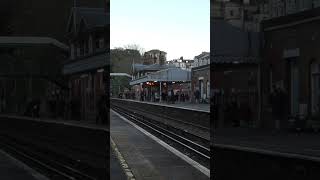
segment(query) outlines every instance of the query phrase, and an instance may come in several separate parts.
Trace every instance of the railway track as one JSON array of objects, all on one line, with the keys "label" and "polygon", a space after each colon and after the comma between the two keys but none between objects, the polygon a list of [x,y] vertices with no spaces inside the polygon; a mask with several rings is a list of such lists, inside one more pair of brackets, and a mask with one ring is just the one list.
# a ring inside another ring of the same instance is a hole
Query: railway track
[{"label": "railway track", "polygon": [[112,105],[111,108],[118,113],[125,117],[129,120],[137,124],[159,138],[163,140],[183,153],[202,165],[208,168],[210,167],[210,141],[202,137],[192,134],[159,121],[156,121],[149,118],[129,109]]},{"label": "railway track", "polygon": [[[0,144],[3,150],[4,150],[11,155],[16,158],[33,168],[47,177],[52,180],[98,180],[103,178],[87,174],[89,173],[83,169],[90,171],[90,167],[88,166],[84,169],[84,164],[80,165],[80,163],[76,161],[60,155],[54,153],[47,149],[42,148],[37,146],[33,144],[27,143],[7,135],[1,134],[0,137]],[[77,166],[82,166],[81,168],[77,168]]]},{"label": "railway track", "polygon": [[[190,122],[183,120],[175,118],[173,118],[163,113],[152,113],[154,112],[147,110],[149,109],[143,109],[139,107],[130,107],[130,109],[136,111],[144,113],[153,114],[159,117],[167,120],[170,121],[185,125],[191,127],[195,128],[196,129],[207,132],[210,132],[210,127],[208,127],[202,124],[197,123],[199,122],[194,122],[192,121]],[[118,104],[120,103],[116,101],[112,104],[117,104],[117,106],[124,106],[127,104]]]}]

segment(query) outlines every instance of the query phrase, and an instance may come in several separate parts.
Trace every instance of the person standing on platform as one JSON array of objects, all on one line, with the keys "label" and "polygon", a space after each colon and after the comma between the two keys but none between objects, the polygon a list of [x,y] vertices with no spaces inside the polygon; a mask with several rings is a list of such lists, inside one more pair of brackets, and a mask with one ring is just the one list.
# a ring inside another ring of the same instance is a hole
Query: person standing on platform
[{"label": "person standing on platform", "polygon": [[273,86],[273,90],[270,96],[270,101],[272,108],[272,116],[275,123],[275,127],[276,129],[280,129],[280,122],[281,106],[280,108],[281,101],[279,97],[280,94],[279,89],[279,88],[274,85]]},{"label": "person standing on platform", "polygon": [[168,102],[169,104],[171,100],[172,101],[171,97],[172,98],[171,90],[169,90],[168,93]]},{"label": "person standing on platform", "polygon": [[176,103],[175,102],[175,95],[173,89],[171,89],[171,96],[172,104]]},{"label": "person standing on platform", "polygon": [[196,103],[200,103],[200,93],[199,89],[197,89],[194,94]]},{"label": "person standing on platform", "polygon": [[286,122],[287,123],[286,119],[287,107],[287,96],[285,90],[283,88],[279,88],[278,90],[279,106],[279,125],[280,129],[282,129],[286,127],[287,126]]},{"label": "person standing on platform", "polygon": [[143,91],[141,91],[140,94],[140,101],[143,101]]},{"label": "person standing on platform", "polygon": [[103,95],[102,94],[97,104],[98,110],[98,115],[96,119],[96,124],[99,124],[100,121],[103,125],[104,124],[106,123],[107,114],[106,116],[107,112],[106,101],[106,97]]}]

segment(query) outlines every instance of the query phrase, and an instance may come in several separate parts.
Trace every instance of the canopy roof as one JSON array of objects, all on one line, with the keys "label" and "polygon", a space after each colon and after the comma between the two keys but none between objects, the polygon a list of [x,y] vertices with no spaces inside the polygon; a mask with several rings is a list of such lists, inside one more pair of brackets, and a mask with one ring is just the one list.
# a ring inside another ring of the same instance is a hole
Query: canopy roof
[{"label": "canopy roof", "polygon": [[179,68],[170,68],[166,69],[151,73],[137,79],[132,80],[129,85],[133,85],[142,83],[150,81],[169,82],[177,81],[184,82],[190,82],[191,80],[191,73],[190,71]]},{"label": "canopy roof", "polygon": [[55,39],[48,37],[42,37],[24,36],[0,36],[0,46],[3,47],[19,47],[34,46],[51,45],[66,51],[70,50],[69,49],[69,47],[65,44]]}]

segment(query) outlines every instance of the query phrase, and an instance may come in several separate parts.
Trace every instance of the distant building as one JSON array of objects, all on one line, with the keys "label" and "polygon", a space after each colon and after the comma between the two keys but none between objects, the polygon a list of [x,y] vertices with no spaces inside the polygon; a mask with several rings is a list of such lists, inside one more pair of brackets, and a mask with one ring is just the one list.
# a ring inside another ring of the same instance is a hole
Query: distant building
[{"label": "distant building", "polygon": [[271,18],[283,16],[307,10],[314,8],[320,7],[320,0],[269,0],[268,4],[269,6],[269,18]]},{"label": "distant building", "polygon": [[167,61],[168,64],[171,64],[175,66],[176,67],[187,70],[191,70],[192,66],[194,62],[194,60],[188,59],[183,59],[183,57],[180,57],[182,58],[171,60],[172,61]]},{"label": "distant building", "polygon": [[142,60],[144,65],[157,64],[164,65],[166,61],[166,54],[167,54],[166,52],[155,49],[148,51],[144,53]]},{"label": "distant building", "polygon": [[208,52],[202,52],[200,55],[196,56],[195,57],[193,61],[192,67],[197,67],[206,65],[210,64],[210,53]]},{"label": "distant building", "polygon": [[247,31],[253,31],[257,32],[260,31],[260,22],[264,19],[268,17],[268,6],[267,1],[263,1],[243,0],[245,1],[237,0],[214,0],[212,5],[213,11],[211,15],[212,15],[213,20],[214,20],[218,19],[223,20],[232,25]]},{"label": "distant building", "polygon": [[200,100],[208,103],[210,100],[210,53],[208,52],[202,52],[199,56],[195,56],[193,65],[191,71],[191,78],[192,76],[191,83],[191,89],[193,100],[195,100],[195,92],[199,91],[200,93]]},{"label": "distant building", "polygon": [[71,117],[73,118],[87,120],[94,120],[97,115],[97,102],[102,94],[106,94],[106,91],[110,89],[105,87],[109,84],[106,81],[106,77],[109,72],[107,67],[109,64],[108,58],[109,48],[109,23],[108,18],[109,14],[107,14],[104,8],[96,8],[74,7],[69,18],[69,23],[67,29],[67,35],[71,49],[70,50],[70,58],[64,65],[63,70],[63,74],[68,77],[70,90],[69,93],[70,100],[74,100],[76,102],[77,106],[76,112],[72,113],[75,115],[79,114],[81,117]]}]

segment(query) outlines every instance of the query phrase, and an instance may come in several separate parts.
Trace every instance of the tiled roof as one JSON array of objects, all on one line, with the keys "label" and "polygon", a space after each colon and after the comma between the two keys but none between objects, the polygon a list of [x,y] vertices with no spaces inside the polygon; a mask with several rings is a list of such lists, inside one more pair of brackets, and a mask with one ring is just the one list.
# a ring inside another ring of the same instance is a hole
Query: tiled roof
[{"label": "tiled roof", "polygon": [[73,31],[73,26],[74,14],[75,16],[77,28],[77,32],[79,29],[79,28],[81,21],[84,21],[85,25],[87,29],[90,29],[98,27],[104,27],[110,24],[109,16],[110,15],[106,13],[104,8],[92,8],[78,7],[74,7],[72,10],[72,12],[69,18],[68,29],[68,31]]},{"label": "tiled roof", "polygon": [[213,42],[211,46],[213,49],[212,53],[221,55],[230,56],[258,56],[259,54],[260,41],[259,38],[260,34],[256,32],[246,32],[241,29],[234,26],[223,20],[215,20],[211,25]]},{"label": "tiled roof", "polygon": [[213,56],[213,60],[212,58],[211,63],[216,64],[256,64],[260,61],[258,57],[244,57],[228,56]]},{"label": "tiled roof", "polygon": [[195,56],[196,59],[199,59],[206,56],[210,56],[210,52],[203,52],[199,55]]},{"label": "tiled roof", "polygon": [[88,29],[96,27],[101,27],[105,26],[109,23],[107,19],[107,15],[104,9],[105,8],[87,8],[77,7],[76,9],[75,7],[76,13],[77,26],[78,25],[79,25],[81,20],[83,19],[85,22]]}]

